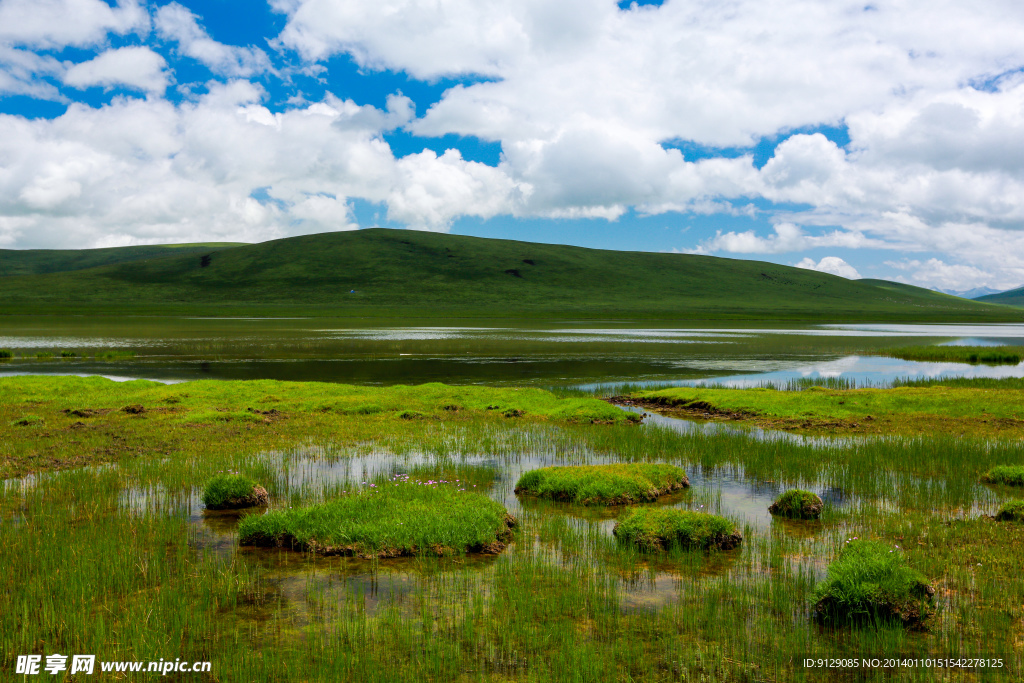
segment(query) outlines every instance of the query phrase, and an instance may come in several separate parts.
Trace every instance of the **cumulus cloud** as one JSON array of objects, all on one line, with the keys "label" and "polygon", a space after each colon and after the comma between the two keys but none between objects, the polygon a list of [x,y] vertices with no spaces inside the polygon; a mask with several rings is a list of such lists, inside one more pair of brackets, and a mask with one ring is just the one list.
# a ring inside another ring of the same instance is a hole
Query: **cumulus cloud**
[{"label": "cumulus cloud", "polygon": [[145,32],[149,26],[149,17],[144,7],[136,0],[118,0],[116,8],[101,0],[1,0],[0,5],[0,42],[16,45],[26,45],[39,48],[61,48],[67,46],[88,46],[103,42],[109,33],[124,34],[132,32]]},{"label": "cumulus cloud", "polygon": [[217,74],[233,77],[247,77],[271,70],[270,62],[265,52],[258,48],[227,45],[213,40],[199,24],[195,15],[189,10],[175,1],[158,9],[154,21],[158,33],[163,39],[177,42],[183,53],[205,65]]},{"label": "cumulus cloud", "polygon": [[62,245],[76,247],[116,244],[222,240],[260,241],[295,234],[354,228],[351,201],[355,197],[385,204],[393,217],[424,229],[445,230],[454,215],[487,216],[506,211],[516,185],[499,169],[464,160],[455,150],[438,157],[430,152],[396,159],[380,133],[409,120],[408,99],[395,95],[385,111],[331,96],[316,104],[275,113],[262,106],[263,91],[245,80],[211,85],[209,93],[196,101],[175,106],[163,99],[118,98],[100,109],[73,104],[64,115],[52,120],[0,116],[0,160],[0,243],[26,247]]},{"label": "cumulus cloud", "polygon": [[97,85],[107,87],[118,85],[154,93],[162,92],[168,86],[168,75],[165,70],[166,64],[164,58],[146,47],[127,47],[106,51],[93,59],[70,67],[63,75],[64,83],[76,88],[84,88]]},{"label": "cumulus cloud", "polygon": [[795,265],[798,268],[808,269],[830,274],[850,279],[859,279],[862,277],[855,268],[839,257],[830,256],[828,257],[823,257],[817,264],[812,258],[806,257]]}]

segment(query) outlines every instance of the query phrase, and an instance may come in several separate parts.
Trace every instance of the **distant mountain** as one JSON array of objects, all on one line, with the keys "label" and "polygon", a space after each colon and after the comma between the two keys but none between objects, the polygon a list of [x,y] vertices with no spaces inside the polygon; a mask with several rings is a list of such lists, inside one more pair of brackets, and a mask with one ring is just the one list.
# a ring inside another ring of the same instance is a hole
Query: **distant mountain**
[{"label": "distant mountain", "polygon": [[1024,307],[1024,286],[1016,289],[1001,292],[994,294],[979,297],[975,300],[982,302],[1000,304],[1019,307]]},{"label": "distant mountain", "polygon": [[593,319],[658,318],[680,322],[715,319],[827,322],[1024,321],[1024,310],[966,300],[918,287],[879,280],[851,280],[819,272],[763,262],[696,255],[614,251],[403,230],[367,229],[287,238],[259,244],[221,248],[211,246],[190,254],[169,248],[166,256],[57,273],[0,277],[0,313],[77,313],[203,315],[338,315],[451,320],[455,317]]},{"label": "distant mountain", "polygon": [[949,289],[933,288],[936,291],[968,299],[976,299],[984,296],[1001,293],[1001,290],[985,287],[978,287],[967,290],[953,290]]}]

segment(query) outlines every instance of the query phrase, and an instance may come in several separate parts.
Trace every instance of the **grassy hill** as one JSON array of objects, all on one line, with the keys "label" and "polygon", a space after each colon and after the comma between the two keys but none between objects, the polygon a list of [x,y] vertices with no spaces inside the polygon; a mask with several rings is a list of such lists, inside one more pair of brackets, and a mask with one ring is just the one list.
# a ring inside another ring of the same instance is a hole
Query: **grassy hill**
[{"label": "grassy hill", "polygon": [[999,304],[1017,307],[1024,307],[1024,287],[976,298],[977,301]]},{"label": "grassy hill", "polygon": [[76,250],[10,250],[0,249],[0,277],[26,275],[33,275],[82,270],[95,267],[168,256],[202,253],[207,253],[212,249],[220,249],[239,245],[241,243],[206,243],[202,244],[182,244],[135,246]]},{"label": "grassy hill", "polygon": [[878,281],[852,281],[818,272],[753,261],[691,255],[611,251],[400,230],[372,229],[304,236],[232,248],[210,248],[191,253],[108,265],[70,272],[0,278],[0,313],[88,311],[144,314],[329,315],[516,317],[526,316],[645,317],[680,319],[721,319],[963,321],[1024,320],[1024,311],[966,300],[910,286]]}]

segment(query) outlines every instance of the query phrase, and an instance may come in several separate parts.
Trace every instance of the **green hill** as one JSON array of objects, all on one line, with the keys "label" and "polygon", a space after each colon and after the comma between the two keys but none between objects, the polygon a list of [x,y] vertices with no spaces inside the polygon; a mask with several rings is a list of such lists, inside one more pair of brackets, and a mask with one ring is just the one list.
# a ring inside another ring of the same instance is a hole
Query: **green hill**
[{"label": "green hill", "polygon": [[879,281],[853,281],[817,272],[761,262],[692,255],[611,251],[401,230],[372,229],[287,238],[264,243],[128,262],[63,273],[0,278],[0,313],[87,311],[99,313],[269,315],[358,315],[424,317],[647,317],[681,319],[718,319],[964,321],[1024,320],[1024,311],[960,299],[918,288]]},{"label": "green hill", "polygon": [[976,301],[1019,307],[1024,307],[1024,287],[976,298]]},{"label": "green hill", "polygon": [[206,243],[202,244],[181,244],[134,246],[76,250],[47,250],[43,249],[23,250],[12,250],[0,249],[0,277],[26,275],[34,275],[81,270],[101,266],[161,257],[209,252],[213,248],[217,249],[237,246],[241,243]]}]

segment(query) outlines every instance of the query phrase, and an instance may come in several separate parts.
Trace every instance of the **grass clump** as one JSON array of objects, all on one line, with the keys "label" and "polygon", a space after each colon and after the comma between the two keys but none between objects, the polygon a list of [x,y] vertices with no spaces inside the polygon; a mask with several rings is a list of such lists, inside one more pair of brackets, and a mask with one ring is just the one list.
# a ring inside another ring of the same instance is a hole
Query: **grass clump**
[{"label": "grass clump", "polygon": [[219,474],[207,483],[202,494],[202,500],[207,509],[213,510],[246,508],[268,504],[269,500],[268,492],[254,481],[242,475],[236,474]]},{"label": "grass clump", "polygon": [[819,519],[824,506],[823,502],[819,496],[809,491],[797,489],[790,489],[779,496],[769,507],[769,512],[773,515],[785,517],[792,519]]},{"label": "grass clump", "polygon": [[722,517],[705,513],[669,508],[644,508],[629,509],[614,526],[613,533],[619,540],[631,543],[646,551],[662,551],[673,547],[706,549],[710,548],[729,549],[735,548],[742,541],[742,537],[730,521]]},{"label": "grass clump", "polygon": [[427,554],[444,555],[471,553],[497,554],[512,540],[512,529],[517,522],[501,504],[481,494],[464,491],[459,486],[400,481],[372,485],[367,490],[310,507],[275,510],[263,515],[252,515],[241,520],[238,531],[240,544],[268,547],[289,547],[322,555],[343,555],[369,558]]},{"label": "grass clump", "polygon": [[61,358],[73,358],[77,356],[76,352],[68,350],[63,350],[59,353]]},{"label": "grass clump", "polygon": [[995,517],[996,521],[1011,521],[1024,522],[1024,500],[1014,500],[1006,503],[1001,506]]},{"label": "grass clump", "polygon": [[43,423],[43,418],[32,414],[26,414],[15,420],[10,422],[10,426],[31,426]]},{"label": "grass clump", "polygon": [[682,469],[673,465],[644,463],[552,467],[541,468],[525,472],[516,483],[515,493],[573,502],[586,505],[617,505],[656,500],[659,496],[689,486],[689,481]]},{"label": "grass clump", "polygon": [[990,469],[982,475],[981,480],[986,483],[1002,484],[1012,486],[1024,486],[1024,466],[997,466]]},{"label": "grass clump", "polygon": [[0,360],[5,360],[13,358],[13,352],[8,349],[0,349]]},{"label": "grass clump", "polygon": [[846,546],[828,568],[827,578],[816,587],[814,613],[819,621],[833,626],[876,624],[880,622],[898,622],[916,628],[934,611],[931,603],[935,591],[927,582],[924,575],[909,566],[901,549],[877,541],[848,540]]}]

